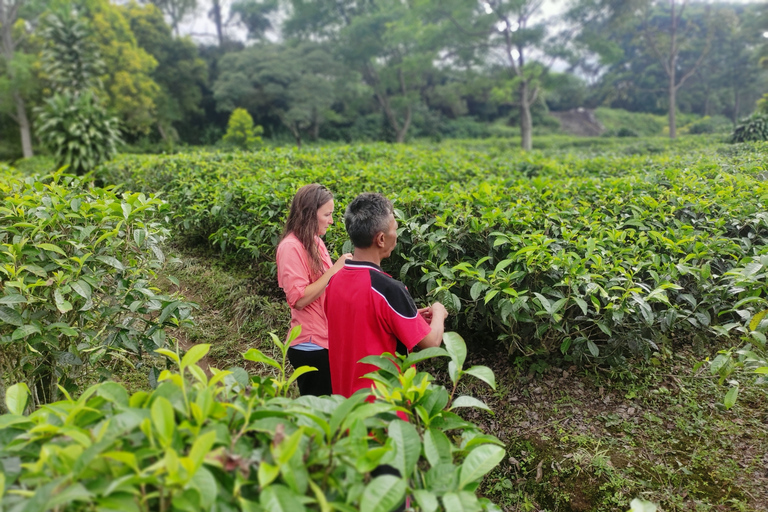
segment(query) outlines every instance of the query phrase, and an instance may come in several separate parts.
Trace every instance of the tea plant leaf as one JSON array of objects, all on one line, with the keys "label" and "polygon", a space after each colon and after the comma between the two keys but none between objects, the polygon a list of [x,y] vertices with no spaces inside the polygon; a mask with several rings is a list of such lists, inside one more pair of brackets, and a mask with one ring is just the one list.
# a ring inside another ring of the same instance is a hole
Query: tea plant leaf
[{"label": "tea plant leaf", "polygon": [[731,409],[736,403],[739,391],[739,386],[734,386],[729,389],[725,396],[723,404],[727,410]]},{"label": "tea plant leaf", "polygon": [[438,500],[435,494],[427,490],[421,489],[413,491],[413,495],[416,501],[420,507],[424,512],[436,512],[439,505]]},{"label": "tea plant leaf", "polygon": [[465,361],[467,352],[465,343],[462,337],[457,332],[446,332],[442,338],[448,353],[459,369],[462,367]]},{"label": "tea plant leaf", "polygon": [[62,292],[58,289],[54,291],[54,296],[57,309],[62,313],[66,313],[72,310],[72,305],[69,301],[65,300],[61,293]]},{"label": "tea plant leaf", "polygon": [[110,256],[97,256],[96,259],[120,271],[124,271],[125,269],[124,265],[118,260],[114,257]]},{"label": "tea plant leaf", "polygon": [[31,393],[28,387],[25,383],[18,383],[6,389],[5,403],[9,413],[21,416],[26,408],[28,398]]},{"label": "tea plant leaf", "polygon": [[20,314],[15,310],[11,308],[5,307],[0,307],[0,321],[4,322],[11,325],[17,326],[22,326],[24,323],[24,321]]},{"label": "tea plant leaf", "polygon": [[36,247],[44,250],[49,251],[55,252],[61,255],[66,257],[66,253],[58,246],[50,243],[42,243],[37,245],[36,246]]},{"label": "tea plant leaf", "polygon": [[476,448],[469,453],[460,467],[459,482],[460,489],[467,485],[478,480],[495,467],[503,458],[505,454],[504,448],[495,445],[485,444]]},{"label": "tea plant leaf", "polygon": [[472,492],[463,491],[458,493],[454,492],[445,493],[442,499],[444,506],[446,512],[479,512],[482,508],[477,498]]},{"label": "tea plant leaf", "polygon": [[364,510],[368,512],[390,512],[399,504],[404,500],[406,489],[406,484],[405,480],[392,475],[384,475],[375,478],[365,487],[360,502],[360,510]]},{"label": "tea plant leaf", "polygon": [[599,349],[595,343],[591,340],[587,340],[587,346],[589,351],[593,357],[598,357],[600,352]]},{"label": "tea plant leaf", "polygon": [[11,337],[12,341],[23,339],[33,334],[41,334],[40,328],[33,324],[27,324],[29,325],[24,325],[18,328],[12,333]]},{"label": "tea plant leaf", "polygon": [[183,357],[181,361],[180,366],[182,370],[198,362],[209,352],[211,344],[199,344],[191,347],[186,353]]},{"label": "tea plant leaf", "polygon": [[196,438],[189,452],[189,456],[193,463],[194,470],[197,471],[202,465],[206,455],[210,452],[216,440],[216,431],[210,431],[204,434],[203,434]]},{"label": "tea plant leaf", "polygon": [[243,358],[250,361],[259,363],[263,363],[273,367],[279,370],[282,368],[280,364],[269,356],[267,356],[260,351],[254,348],[250,348],[247,352],[243,354]]},{"label": "tea plant leaf", "polygon": [[71,284],[72,289],[80,296],[86,299],[91,299],[92,293],[91,287],[88,283],[83,280],[79,280]]},{"label": "tea plant leaf", "polygon": [[127,392],[124,387],[114,382],[108,381],[101,384],[98,389],[98,395],[117,405],[128,407],[129,403],[129,397]]},{"label": "tea plant leaf", "polygon": [[70,484],[64,489],[50,498],[45,506],[53,509],[57,509],[59,506],[75,502],[83,502],[87,503],[93,496],[83,485],[79,483]]},{"label": "tea plant leaf", "polygon": [[178,364],[180,364],[180,359],[178,355],[174,352],[170,350],[164,348],[160,348],[153,351],[164,356],[168,357],[174,361]]},{"label": "tea plant leaf", "polygon": [[[10,294],[12,295],[7,295],[1,298],[0,299],[0,304],[7,305],[22,304],[27,303],[27,299],[24,296],[16,294]],[[2,317],[0,317],[0,320],[2,320]]]},{"label": "tea plant leaf", "polygon": [[163,445],[167,447],[172,440],[175,428],[175,422],[173,406],[165,397],[158,396],[151,405],[151,413],[152,423]]},{"label": "tea plant leaf", "polygon": [[760,323],[763,319],[768,314],[768,310],[764,310],[754,315],[749,324],[750,331],[756,331]]},{"label": "tea plant leaf", "polygon": [[492,413],[491,409],[483,402],[473,397],[464,395],[458,397],[454,399],[449,410],[457,408],[466,407],[473,407],[482,409]]},{"label": "tea plant leaf", "polygon": [[631,508],[629,512],[657,512],[657,506],[651,502],[650,502],[636,498],[631,501],[630,506]]},{"label": "tea plant leaf", "polygon": [[273,484],[264,489],[259,497],[259,501],[264,510],[271,512],[305,512],[306,508],[295,494],[286,486],[279,484]]},{"label": "tea plant leaf", "polygon": [[439,357],[449,357],[448,353],[445,349],[438,347],[430,347],[430,348],[419,350],[418,352],[414,352],[408,355],[406,359],[402,363],[404,368],[414,365],[428,359]]},{"label": "tea plant leaf", "polygon": [[451,450],[451,444],[448,438],[440,429],[430,428],[425,433],[423,446],[424,454],[431,466],[435,466],[439,464],[452,461]]},{"label": "tea plant leaf", "polygon": [[487,383],[492,389],[496,389],[495,375],[491,369],[485,366],[481,366],[477,365],[479,366],[474,366],[464,371],[465,374],[469,374]]},{"label": "tea plant leaf", "polygon": [[389,438],[393,441],[395,448],[395,457],[392,465],[399,470],[401,475],[405,478],[409,478],[419,458],[420,453],[421,443],[418,433],[413,425],[402,420],[394,420],[389,424],[388,433]]},{"label": "tea plant leaf", "polygon": [[316,367],[304,365],[296,369],[288,380],[286,384],[290,386],[296,379],[305,374],[310,372],[317,371]]}]

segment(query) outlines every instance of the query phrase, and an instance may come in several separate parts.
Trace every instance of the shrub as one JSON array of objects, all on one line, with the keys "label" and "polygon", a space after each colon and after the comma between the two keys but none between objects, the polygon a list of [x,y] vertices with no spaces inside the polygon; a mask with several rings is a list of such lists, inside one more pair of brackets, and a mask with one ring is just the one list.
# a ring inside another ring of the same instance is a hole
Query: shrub
[{"label": "shrub", "polygon": [[116,154],[118,145],[122,143],[118,128],[118,121],[105,110],[92,93],[86,92],[80,94],[58,93],[46,100],[43,106],[39,109],[36,132],[44,146],[53,153],[59,166],[69,166],[72,172],[81,175],[95,168],[98,164],[109,160]]},{"label": "shrub", "polygon": [[254,127],[254,123],[252,117],[245,109],[237,108],[232,113],[229,120],[226,133],[222,139],[223,143],[243,149],[252,149],[257,145],[261,144],[262,140],[260,136],[263,132],[263,128],[259,126]]},{"label": "shrub", "polygon": [[0,185],[0,271],[4,286],[0,293],[0,342],[4,354],[0,361],[0,384],[24,380],[32,391],[35,405],[56,400],[60,386],[72,392],[88,371],[94,370],[103,377],[109,374],[105,364],[114,358],[125,359],[126,355],[140,356],[143,351],[165,346],[165,325],[177,325],[190,314],[189,305],[175,296],[165,294],[152,284],[156,273],[166,261],[160,246],[169,231],[151,218],[163,210],[167,206],[157,198],[138,193],[118,196],[114,189],[86,189],[82,181],[60,172],[48,177],[4,180]]},{"label": "shrub", "polygon": [[743,119],[738,123],[731,136],[730,140],[734,143],[747,142],[768,141],[768,114],[757,112],[747,118]]},{"label": "shrub", "polygon": [[706,116],[681,128],[680,132],[692,134],[728,133],[732,128],[732,124],[730,120],[723,116],[716,115],[712,117]]},{"label": "shrub", "polygon": [[[601,138],[602,151],[584,147],[585,155],[572,145],[577,138],[549,138],[569,145],[561,157],[512,149],[513,140],[457,141],[442,145],[393,147],[381,144],[349,147],[317,148],[301,152],[279,149],[244,155],[198,153],[163,157],[125,157],[104,167],[115,175],[130,174],[136,186],[148,191],[161,191],[172,206],[180,234],[198,241],[207,241],[223,251],[239,253],[265,282],[273,281],[274,251],[292,195],[300,184],[321,181],[333,189],[339,211],[361,190],[379,190],[394,200],[400,225],[398,248],[383,265],[398,275],[421,302],[439,299],[453,308],[452,326],[483,337],[500,338],[507,349],[564,351],[569,357],[616,358],[629,350],[650,355],[665,338],[712,332],[739,317],[730,304],[751,295],[768,292],[768,284],[756,282],[736,290],[725,277],[732,268],[766,250],[768,242],[768,182],[760,181],[768,145],[762,144],[721,155],[710,138],[609,140]],[[344,227],[337,222],[325,236],[330,252],[346,253]]]},{"label": "shrub", "polygon": [[[11,414],[0,417],[0,460],[6,471],[0,474],[0,505],[11,511],[23,506],[38,511],[116,510],[125,511],[300,511],[323,510],[389,512],[410,494],[423,510],[500,510],[489,501],[474,496],[480,480],[500,462],[505,452],[500,442],[454,412],[461,407],[488,407],[469,396],[457,396],[432,382],[432,376],[415,370],[413,363],[435,356],[451,357],[453,392],[461,377],[469,373],[495,386],[492,373],[485,367],[462,368],[466,351],[463,340],[451,332],[446,334],[446,349],[430,349],[404,357],[375,357],[370,361],[380,366],[373,394],[379,399],[368,404],[366,390],[344,400],[341,396],[285,398],[287,386],[308,367],[299,368],[290,379],[285,376],[285,346],[273,337],[283,354],[282,364],[252,348],[244,355],[246,359],[266,364],[277,370],[278,378],[249,377],[243,369],[213,370],[210,377],[196,364],[208,351],[209,345],[194,346],[184,355],[161,349],[175,364],[179,372],[163,371],[157,390],[129,395],[123,387],[111,381],[90,387],[77,400],[67,399],[24,416],[26,394],[24,386],[9,388],[6,401]],[[396,468],[402,477],[370,474],[382,463]],[[407,415],[409,422],[401,420],[396,413]]]},{"label": "shrub", "polygon": [[100,163],[112,158],[122,142],[118,127],[118,120],[110,114],[97,98],[102,86],[99,78],[103,65],[97,49],[90,36],[91,31],[86,21],[69,8],[59,6],[45,19],[44,28],[45,48],[42,53],[43,69],[54,92],[37,111],[36,132],[43,145],[54,155],[59,166],[67,165],[73,173],[81,175],[93,169]]}]

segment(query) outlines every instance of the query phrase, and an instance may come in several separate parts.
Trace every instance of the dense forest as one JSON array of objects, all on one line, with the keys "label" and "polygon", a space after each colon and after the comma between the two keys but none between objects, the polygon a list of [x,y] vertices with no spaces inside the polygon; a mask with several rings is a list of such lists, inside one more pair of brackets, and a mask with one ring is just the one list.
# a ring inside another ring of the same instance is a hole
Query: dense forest
[{"label": "dense forest", "polygon": [[[767,53],[768,9],[763,3],[585,0],[562,2],[556,16],[542,0],[414,0],[407,2],[387,0],[145,0],[139,3],[102,0],[0,0],[0,159],[11,160],[39,153],[55,153],[63,141],[60,127],[77,122],[99,127],[99,148],[145,151],[177,145],[211,145],[221,141],[233,110],[245,108],[266,138],[280,142],[380,140],[398,142],[418,138],[509,136],[519,138],[523,148],[530,148],[533,134],[560,128],[552,112],[603,107],[668,116],[667,133],[674,138],[680,128],[698,118],[694,132],[726,130],[756,109],[768,87],[764,58]],[[211,29],[212,38],[190,30],[202,17]]]}]

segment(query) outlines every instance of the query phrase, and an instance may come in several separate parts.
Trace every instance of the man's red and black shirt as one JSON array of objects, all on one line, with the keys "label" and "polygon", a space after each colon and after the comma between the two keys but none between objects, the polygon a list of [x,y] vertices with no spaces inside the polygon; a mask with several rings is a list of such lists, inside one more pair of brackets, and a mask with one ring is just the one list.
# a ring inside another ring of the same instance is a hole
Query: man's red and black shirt
[{"label": "man's red and black shirt", "polygon": [[379,266],[369,262],[347,260],[344,267],[332,277],[326,289],[325,311],[328,324],[329,355],[333,393],[349,397],[357,390],[370,388],[372,381],[361,376],[378,369],[374,366],[357,362],[366,356],[409,351],[421,341],[430,331],[430,326],[418,312],[416,306],[405,285],[384,272]]}]

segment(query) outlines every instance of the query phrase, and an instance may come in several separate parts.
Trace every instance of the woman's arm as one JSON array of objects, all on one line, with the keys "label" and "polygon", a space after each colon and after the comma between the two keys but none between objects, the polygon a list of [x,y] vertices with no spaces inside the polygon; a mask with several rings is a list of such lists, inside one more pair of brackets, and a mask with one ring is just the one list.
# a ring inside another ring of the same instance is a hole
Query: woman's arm
[{"label": "woman's arm", "polygon": [[341,256],[334,264],[331,268],[326,271],[320,278],[307,286],[304,290],[304,295],[294,303],[294,309],[301,310],[322,295],[331,277],[343,267],[346,260],[352,258],[352,254],[346,253]]}]

